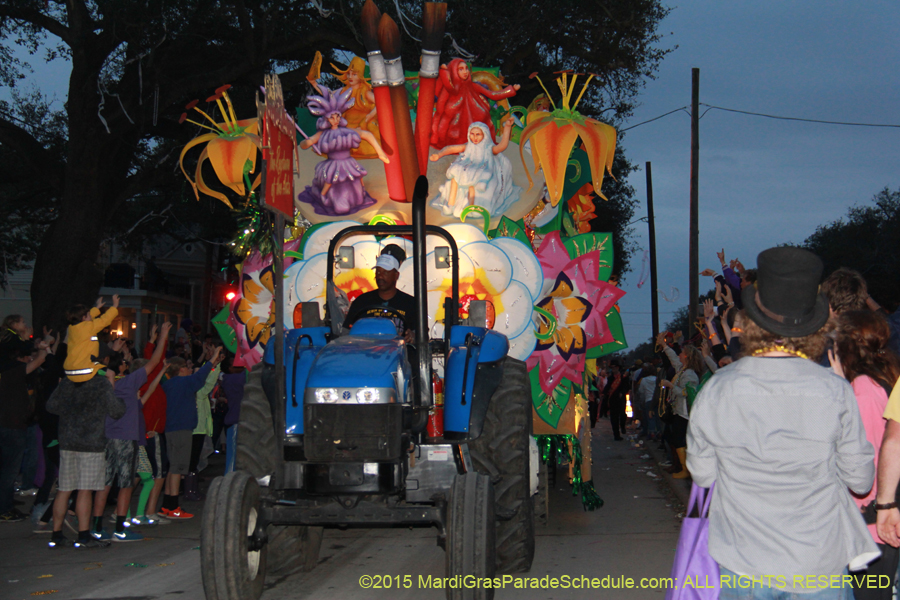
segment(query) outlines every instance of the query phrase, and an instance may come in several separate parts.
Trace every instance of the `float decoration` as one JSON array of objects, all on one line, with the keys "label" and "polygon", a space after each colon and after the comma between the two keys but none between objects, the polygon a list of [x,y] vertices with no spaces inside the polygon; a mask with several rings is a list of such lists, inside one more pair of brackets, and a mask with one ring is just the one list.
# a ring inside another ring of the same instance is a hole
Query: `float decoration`
[{"label": "float decoration", "polygon": [[538,339],[534,352],[528,359],[528,369],[539,368],[540,387],[548,395],[564,378],[576,383],[581,382],[588,351],[602,344],[614,341],[604,317],[624,294],[622,290],[600,279],[601,269],[611,269],[611,242],[608,238],[609,234],[587,234],[562,241],[557,231],[546,236],[537,253],[544,273],[544,286],[541,299],[534,305],[543,310],[538,330],[539,337],[544,333],[548,339]]},{"label": "float decoration", "polygon": [[578,74],[574,74],[570,85],[566,72],[557,81],[562,92],[562,108],[557,108],[553,102],[554,111],[550,112],[535,110],[528,113],[526,127],[522,133],[520,143],[520,156],[524,165],[524,144],[531,140],[532,155],[535,162],[535,173],[539,167],[544,174],[550,203],[555,207],[563,197],[566,171],[571,153],[577,139],[581,139],[588,157],[594,189],[601,191],[604,169],[612,175],[611,169],[615,150],[616,132],[611,126],[580,114],[576,109],[593,75],[589,77],[575,103],[570,107],[570,102]]},{"label": "float decoration", "polygon": [[[202,166],[207,159],[211,163],[220,182],[243,198],[260,184],[261,174],[257,176],[251,187],[245,186],[245,165],[249,160],[251,172],[255,167],[259,143],[257,118],[238,120],[226,90],[232,86],[223,85],[206,102],[216,102],[223,117],[223,123],[217,122],[205,112],[197,107],[199,100],[194,100],[186,106],[186,111],[194,110],[203,116],[210,124],[190,120],[187,111],[181,115],[179,123],[188,122],[213,132],[200,135],[192,140],[182,149],[179,159],[180,168],[191,185],[198,201],[200,192],[220,200],[230,208],[233,208],[227,196],[208,187],[202,177]],[[190,149],[201,144],[206,144],[198,160],[194,181],[186,172],[183,162],[185,156]],[[223,98],[228,108],[222,103]]]}]

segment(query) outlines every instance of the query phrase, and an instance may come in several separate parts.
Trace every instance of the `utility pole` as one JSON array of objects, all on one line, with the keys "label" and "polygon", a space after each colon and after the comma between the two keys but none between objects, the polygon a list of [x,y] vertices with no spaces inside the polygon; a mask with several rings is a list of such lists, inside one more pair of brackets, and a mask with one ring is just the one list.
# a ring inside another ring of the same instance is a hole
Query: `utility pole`
[{"label": "utility pole", "polygon": [[690,265],[689,294],[689,321],[686,341],[693,336],[693,327],[698,317],[699,279],[698,239],[699,235],[698,214],[698,197],[699,193],[698,182],[699,152],[699,68],[692,68],[691,143],[690,201],[689,261]]},{"label": "utility pole", "polygon": [[655,228],[653,204],[652,173],[651,164],[648,160],[646,165],[647,201],[648,222],[649,230],[650,276],[650,281],[652,320],[652,339],[655,340],[659,333],[659,318],[657,284],[656,245],[655,236]]}]

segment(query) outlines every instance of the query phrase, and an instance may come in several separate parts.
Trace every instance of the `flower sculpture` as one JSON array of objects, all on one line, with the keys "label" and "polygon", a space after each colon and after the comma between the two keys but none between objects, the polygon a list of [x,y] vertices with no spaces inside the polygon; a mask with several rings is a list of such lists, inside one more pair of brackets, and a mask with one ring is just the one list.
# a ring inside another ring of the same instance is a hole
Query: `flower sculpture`
[{"label": "flower sculpture", "polygon": [[540,262],[545,282],[540,299],[535,304],[535,311],[540,315],[535,352],[527,359],[529,369],[538,368],[538,378],[542,392],[550,397],[564,378],[581,385],[586,360],[590,350],[614,341],[606,316],[625,292],[601,279],[601,270],[608,278],[612,255],[611,240],[609,234],[585,234],[562,241],[558,232],[553,232],[545,237],[536,255]]},{"label": "flower sculpture", "polygon": [[272,255],[261,256],[258,251],[254,251],[241,265],[240,286],[240,296],[234,299],[228,322],[235,330],[237,341],[236,365],[251,367],[261,360],[264,346],[270,336],[274,318],[273,308],[274,290]]},{"label": "flower sculpture", "polygon": [[[208,159],[212,165],[220,182],[242,197],[258,186],[261,180],[261,175],[257,176],[249,191],[245,185],[245,175],[255,169],[258,143],[258,119],[238,120],[226,91],[231,85],[224,85],[217,89],[214,95],[208,98],[206,102],[216,102],[223,116],[223,123],[217,122],[205,112],[197,107],[198,101],[194,100],[186,106],[186,111],[194,110],[203,116],[211,125],[188,119],[188,112],[182,113],[179,123],[187,122],[212,131],[194,138],[182,149],[179,159],[180,167],[191,185],[198,200],[200,192],[218,199],[231,208],[232,204],[225,195],[208,187],[202,177],[202,165]],[[193,147],[205,143],[206,145],[199,158],[195,173],[195,180],[191,179],[184,167],[183,160],[188,151]]]},{"label": "flower sculpture", "polygon": [[[531,141],[532,154],[535,164],[535,172],[540,168],[544,174],[551,204],[555,207],[563,197],[566,170],[571,152],[576,142],[580,138],[588,156],[594,189],[600,197],[606,199],[600,192],[605,171],[611,173],[616,141],[616,130],[611,126],[581,114],[576,109],[593,75],[589,77],[578,97],[570,108],[571,100],[578,74],[574,74],[570,84],[567,72],[557,79],[562,95],[562,108],[558,108],[547,91],[547,96],[553,104],[554,111],[532,110],[527,114],[527,125],[522,132],[520,143],[520,157],[524,166],[524,149],[526,142]],[[532,186],[531,177],[526,166],[526,173]]]},{"label": "flower sculpture", "polygon": [[578,190],[567,202],[575,231],[580,234],[590,232],[590,221],[598,216],[594,212],[595,208],[593,203],[594,191],[593,187],[590,183],[586,183],[583,187]]},{"label": "flower sculpture", "polygon": [[[472,225],[460,223],[443,227],[453,236],[459,248],[459,296],[464,307],[474,299],[488,302],[488,326],[506,336],[510,344],[509,356],[523,361],[532,353],[536,340],[531,318],[533,304],[544,283],[543,275],[540,264],[529,246],[512,237],[498,237],[490,241],[481,229]],[[443,336],[444,298],[452,295],[451,269],[436,269],[434,259],[435,247],[443,245],[441,239],[430,235],[427,246],[428,320],[431,338]],[[413,261],[407,261],[401,266],[398,288],[413,294]],[[491,312],[495,316],[490,323]]]},{"label": "flower sculpture", "polygon": [[[228,309],[227,325],[234,329],[236,350],[235,365],[251,367],[259,362],[262,358],[264,348],[271,335],[275,320],[274,307],[274,291],[273,258],[271,253],[264,255],[255,250],[239,266],[240,278],[239,295],[233,299]],[[291,255],[295,255],[299,243],[296,239],[284,243],[285,265],[290,265],[293,261]],[[286,324],[292,322],[287,319]]]}]

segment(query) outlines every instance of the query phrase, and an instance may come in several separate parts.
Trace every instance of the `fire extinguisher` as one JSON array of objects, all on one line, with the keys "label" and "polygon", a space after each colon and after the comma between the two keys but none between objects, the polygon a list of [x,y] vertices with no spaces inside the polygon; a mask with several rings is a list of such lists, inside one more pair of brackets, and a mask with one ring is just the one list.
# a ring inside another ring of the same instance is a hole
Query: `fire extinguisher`
[{"label": "fire extinguisher", "polygon": [[429,415],[426,432],[428,438],[439,438],[443,436],[444,430],[444,409],[443,380],[435,373],[433,373],[432,386],[434,403],[429,412]]}]

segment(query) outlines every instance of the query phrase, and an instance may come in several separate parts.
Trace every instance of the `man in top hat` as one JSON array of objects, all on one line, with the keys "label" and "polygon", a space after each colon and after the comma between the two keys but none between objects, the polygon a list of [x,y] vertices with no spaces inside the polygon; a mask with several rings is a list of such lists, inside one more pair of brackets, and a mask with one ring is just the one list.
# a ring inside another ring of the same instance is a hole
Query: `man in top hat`
[{"label": "man in top hat", "polygon": [[345,320],[345,327],[349,327],[361,318],[386,316],[393,319],[398,327],[398,331],[410,344],[414,339],[414,329],[417,317],[417,307],[413,296],[397,289],[396,284],[399,277],[399,269],[406,256],[405,251],[397,244],[390,244],[384,247],[374,269],[377,289],[360,295],[352,302]]},{"label": "man in top hat", "polygon": [[749,590],[723,584],[720,598],[771,598],[813,592],[816,599],[849,598],[849,588],[809,589],[807,583],[818,578],[835,578],[863,568],[880,554],[848,490],[863,495],[871,489],[874,477],[874,450],[866,438],[854,392],[848,382],[815,362],[824,349],[826,337],[823,327],[829,317],[828,302],[818,290],[824,265],[817,256],[801,248],[783,247],[766,250],[758,256],[757,282],[742,291],[744,310],[743,358],[721,369],[702,389],[692,408],[687,436],[689,469],[696,485],[707,488],[715,484],[709,515],[709,555],[719,563],[723,581],[737,582],[738,574],[764,583]]}]

